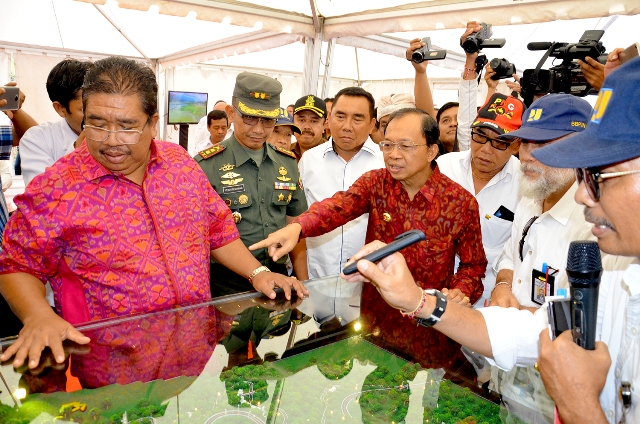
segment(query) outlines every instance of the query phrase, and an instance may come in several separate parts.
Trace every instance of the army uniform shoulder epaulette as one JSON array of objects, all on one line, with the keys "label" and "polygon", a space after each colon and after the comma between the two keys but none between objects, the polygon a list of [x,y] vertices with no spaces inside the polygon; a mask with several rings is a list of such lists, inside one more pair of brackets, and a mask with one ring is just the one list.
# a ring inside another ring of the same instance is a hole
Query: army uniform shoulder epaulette
[{"label": "army uniform shoulder epaulette", "polygon": [[280,153],[288,156],[294,158],[292,159],[296,159],[295,153],[289,150],[284,149],[280,147],[274,146],[270,144],[269,144],[273,149]]},{"label": "army uniform shoulder epaulette", "polygon": [[198,153],[203,159],[207,159],[216,155],[220,153],[225,150],[225,147],[218,144],[213,146]]}]

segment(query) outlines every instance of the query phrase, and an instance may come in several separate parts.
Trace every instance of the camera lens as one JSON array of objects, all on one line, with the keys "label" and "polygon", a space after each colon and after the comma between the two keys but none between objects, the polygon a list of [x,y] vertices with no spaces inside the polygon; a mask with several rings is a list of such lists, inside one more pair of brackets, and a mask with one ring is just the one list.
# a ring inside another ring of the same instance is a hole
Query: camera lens
[{"label": "camera lens", "polygon": [[463,43],[462,46],[465,52],[470,54],[475,53],[477,53],[480,49],[481,40],[474,36],[468,36]]},{"label": "camera lens", "polygon": [[417,50],[412,53],[412,61],[416,63],[420,63],[424,61],[424,57],[423,48]]}]

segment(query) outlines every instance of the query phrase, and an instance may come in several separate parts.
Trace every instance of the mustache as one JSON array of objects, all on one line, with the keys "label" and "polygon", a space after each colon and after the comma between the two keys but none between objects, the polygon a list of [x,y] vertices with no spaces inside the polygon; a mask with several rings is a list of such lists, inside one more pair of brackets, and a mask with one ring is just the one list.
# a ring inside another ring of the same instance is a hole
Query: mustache
[{"label": "mustache", "polygon": [[303,129],[302,134],[305,135],[315,136],[315,133],[313,131],[309,130],[304,130]]},{"label": "mustache", "polygon": [[589,222],[593,223],[596,226],[605,226],[614,230],[615,230],[614,226],[608,221],[604,219],[595,217],[587,207],[585,207],[583,211],[585,219]]},{"label": "mustache", "polygon": [[130,155],[131,151],[128,149],[120,147],[109,147],[111,148],[100,149],[100,153],[103,154],[113,154],[111,155],[118,154],[123,154]]},{"label": "mustache", "polygon": [[541,168],[528,163],[523,162],[520,164],[520,168],[521,172],[532,172],[540,174],[541,174],[545,171]]}]

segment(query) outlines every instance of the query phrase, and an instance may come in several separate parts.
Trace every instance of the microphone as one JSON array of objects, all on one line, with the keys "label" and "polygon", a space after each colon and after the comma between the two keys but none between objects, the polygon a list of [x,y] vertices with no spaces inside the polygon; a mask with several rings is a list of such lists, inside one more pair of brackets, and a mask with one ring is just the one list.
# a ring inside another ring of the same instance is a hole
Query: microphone
[{"label": "microphone", "polygon": [[552,46],[552,42],[531,42],[527,44],[527,49],[531,51],[543,50],[547,50]]},{"label": "microphone", "polygon": [[571,301],[572,334],[575,343],[585,349],[595,350],[595,341],[597,317],[598,293],[602,272],[601,255],[596,241],[575,241],[570,243],[567,262],[567,274],[570,287]]}]

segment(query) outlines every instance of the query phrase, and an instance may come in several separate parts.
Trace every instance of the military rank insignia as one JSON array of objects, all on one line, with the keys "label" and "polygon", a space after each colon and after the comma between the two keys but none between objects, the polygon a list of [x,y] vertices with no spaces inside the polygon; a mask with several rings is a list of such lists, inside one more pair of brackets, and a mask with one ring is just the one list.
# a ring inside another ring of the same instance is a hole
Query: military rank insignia
[{"label": "military rank insignia", "polygon": [[282,147],[273,146],[274,149],[279,152],[286,155],[296,159],[296,158],[295,154],[291,151],[281,148]]},{"label": "military rank insignia", "polygon": [[297,187],[298,186],[294,183],[284,182],[275,182],[274,185],[274,189],[277,190],[286,190],[295,191]]},{"label": "military rank insignia", "polygon": [[211,147],[198,153],[203,159],[207,159],[211,157],[224,151],[225,147],[219,145],[215,145]]}]

